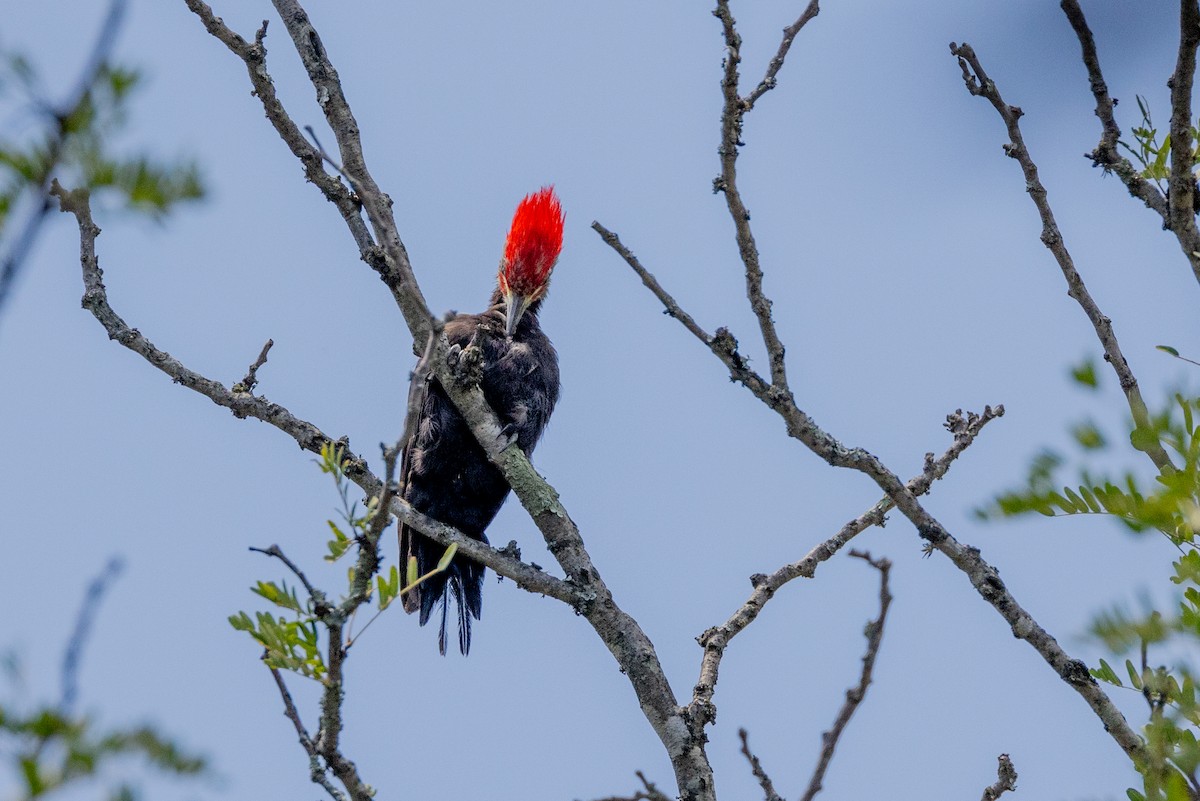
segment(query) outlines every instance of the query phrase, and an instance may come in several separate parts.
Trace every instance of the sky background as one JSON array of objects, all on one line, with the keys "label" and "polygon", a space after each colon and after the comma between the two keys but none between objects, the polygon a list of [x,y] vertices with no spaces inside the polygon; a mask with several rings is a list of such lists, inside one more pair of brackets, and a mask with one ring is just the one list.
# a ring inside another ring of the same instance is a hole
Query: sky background
[{"label": "sky background", "polygon": [[[305,4],[345,84],[374,177],[393,199],[400,230],[432,310],[480,311],[488,299],[511,210],[523,194],[553,182],[567,211],[566,246],[541,318],[561,357],[564,394],[535,461],[560,493],[616,599],[648,632],[681,701],[698,677],[697,633],[724,620],[750,593],[749,576],[797,559],[879,498],[874,484],[815,458],[662,308],[588,226],[595,219],[616,231],[704,328],[729,327],[765,371],[723,198],[714,195],[723,40],[707,3],[414,3],[314,0]],[[1196,281],[1160,221],[1084,158],[1100,137],[1077,42],[1056,3],[829,1],[797,39],[778,85],[748,117],[739,169],[800,408],[849,445],[865,447],[906,478],[950,444],[945,414],[1002,402],[1007,410],[936,486],[926,508],[997,567],[1016,599],[1073,654],[1094,665],[1102,652],[1082,638],[1091,615],[1115,602],[1159,592],[1174,552],[1161,537],[1134,538],[1103,519],[978,523],[970,510],[1021,480],[1030,458],[1046,445],[1069,449],[1068,426],[1089,417],[1117,430],[1124,402],[1109,371],[1098,395],[1074,387],[1068,368],[1102,351],[1048,251],[994,109],[966,92],[947,43],[968,40],[1008,101],[1025,109],[1022,127],[1070,250],[1152,402],[1197,379],[1155,344],[1196,355]],[[248,547],[277,543],[325,587],[341,587],[345,568],[320,562],[337,497],[330,481],[287,436],[255,421],[239,421],[112,342],[78,303],[82,292],[74,221],[54,215],[0,324],[0,416],[7,458],[0,460],[0,646],[20,655],[25,682],[0,688],[6,699],[54,699],[61,653],[86,584],[114,554],[127,568],[102,605],[81,677],[82,706],[110,726],[152,721],[211,758],[217,777],[198,784],[148,781],[156,799],[319,798],[257,647],[225,621],[232,612],[265,608],[248,586],[284,573]],[[121,147],[198,160],[211,190],[207,200],[156,225],[98,201],[99,249],[113,308],[160,347],[226,386],[239,379],[268,337],[275,341],[258,390],[373,459],[401,430],[412,343],[388,292],[359,258],[343,225],[266,122],[241,65],[177,0],[134,0],[116,51],[148,74]],[[624,677],[590,627],[562,605],[489,580],[470,658],[437,655],[436,634],[394,608],[355,646],[348,664],[344,749],[383,798],[586,799],[633,792],[636,769],[673,792],[671,767]],[[843,738],[821,798],[974,798],[994,779],[997,754],[1011,753],[1023,798],[1119,799],[1136,777],[1096,718],[940,554],[924,560],[918,535],[901,517],[853,543],[892,560],[894,601],[871,689]],[[801,794],[847,687],[857,680],[864,622],[877,613],[877,574],[845,553],[783,590],[726,652],[709,748],[722,799],[761,797],[736,743],[742,726],[785,798]],[[1177,10],[1167,2],[1084,2],[1124,130],[1136,122],[1135,94],[1145,95],[1165,129]],[[0,43],[30,52],[57,97],[72,86],[107,3],[0,0]],[[269,3],[216,0],[215,11],[247,38],[269,17],[268,67],[294,120],[326,129],[299,61]],[[754,85],[803,2],[736,2],[746,87]],[[532,522],[511,502],[489,530],[494,543],[518,539],[527,560],[553,565]],[[30,132],[38,118],[17,104],[0,121],[6,137]],[[316,687],[297,677],[290,684],[313,729]],[[1135,727],[1145,720],[1140,694],[1114,694]],[[1126,453],[1111,464],[1142,466]]]}]

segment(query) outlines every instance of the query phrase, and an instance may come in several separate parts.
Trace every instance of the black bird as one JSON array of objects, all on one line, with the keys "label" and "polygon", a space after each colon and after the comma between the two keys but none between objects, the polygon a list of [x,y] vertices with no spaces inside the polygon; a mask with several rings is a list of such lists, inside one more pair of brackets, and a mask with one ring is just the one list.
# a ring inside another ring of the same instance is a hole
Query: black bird
[{"label": "black bird", "polygon": [[[539,325],[537,314],[562,247],[563,213],[552,186],[527,195],[517,207],[506,243],[489,309],[481,314],[460,314],[447,323],[444,330],[450,346],[477,347],[481,354],[481,390],[505,429],[527,455],[532,453],[548,422],[559,395],[559,371],[556,352]],[[502,505],[510,489],[436,379],[430,379],[419,415],[403,454],[404,499],[416,510],[486,543],[485,530]],[[480,619],[484,566],[459,553],[444,572],[437,573],[401,597],[406,612],[420,612],[420,624],[425,626],[436,607],[441,604],[439,650],[444,656],[447,645],[447,618],[452,599],[457,609],[459,649],[465,656],[470,650],[471,618]],[[399,535],[402,567],[415,557],[419,576],[435,569],[446,548],[402,524]]]}]

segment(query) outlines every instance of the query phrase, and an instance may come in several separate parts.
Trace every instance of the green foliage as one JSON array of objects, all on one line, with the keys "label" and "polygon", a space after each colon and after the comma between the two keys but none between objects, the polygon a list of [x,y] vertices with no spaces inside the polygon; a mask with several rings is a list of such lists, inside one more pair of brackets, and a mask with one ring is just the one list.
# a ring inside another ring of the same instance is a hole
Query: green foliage
[{"label": "green foliage", "polygon": [[[24,801],[45,797],[68,786],[78,785],[90,778],[98,778],[101,771],[127,757],[140,757],[150,766],[167,773],[182,776],[195,776],[207,770],[203,758],[186,753],[174,742],[151,727],[146,726],[102,732],[92,719],[69,717],[53,707],[40,707],[23,714],[0,705],[0,753],[4,762],[11,762],[21,783],[16,796]],[[134,785],[124,781],[106,793],[112,799],[137,799],[139,795]]]},{"label": "green foliage", "polygon": [[[132,779],[131,760],[139,760],[150,767],[170,775],[192,777],[206,773],[208,769],[205,759],[187,751],[156,728],[146,725],[104,730],[92,717],[71,714],[64,703],[27,705],[0,701],[0,773],[17,785],[2,790],[2,797],[30,801],[74,790],[76,795],[89,786],[93,795],[116,801],[135,801],[142,796]],[[4,667],[9,679],[19,686],[21,673],[19,659],[11,652],[5,654]]]},{"label": "green foliage", "polygon": [[[1187,399],[1177,394],[1174,407],[1152,417],[1150,428],[1132,430],[1129,441],[1137,450],[1144,450],[1148,443],[1157,443],[1183,461],[1180,469],[1159,474],[1148,487],[1134,472],[1125,471],[1119,478],[1094,477],[1086,470],[1082,472],[1082,483],[1066,487],[1056,477],[1064,461],[1058,454],[1047,451],[1036,457],[1030,466],[1025,487],[999,494],[990,505],[976,511],[983,518],[1007,517],[1031,513],[1051,516],[1093,514],[1112,516],[1134,531],[1158,530],[1177,544],[1191,543],[1199,520],[1197,501],[1200,497],[1200,430],[1194,418],[1200,399]],[[1083,451],[1099,451],[1108,447],[1108,440],[1093,421],[1075,425],[1071,432]]]},{"label": "green foliage", "polygon": [[[1143,788],[1127,790],[1128,797],[1137,801],[1171,801],[1189,798],[1188,784],[1196,785],[1200,759],[1200,712],[1195,685],[1199,667],[1186,660],[1172,666],[1151,664],[1151,650],[1169,649],[1175,653],[1193,653],[1200,640],[1200,474],[1200,399],[1176,395],[1173,403],[1152,417],[1149,427],[1132,428],[1128,439],[1133,449],[1144,452],[1149,445],[1160,445],[1171,457],[1175,466],[1159,471],[1150,481],[1129,470],[1119,479],[1094,478],[1086,469],[1080,470],[1081,482],[1066,487],[1057,477],[1065,461],[1057,454],[1045,451],[1032,461],[1025,487],[1000,494],[978,514],[988,519],[1034,513],[1052,516],[1101,515],[1116,519],[1133,531],[1159,531],[1178,551],[1169,576],[1177,594],[1173,607],[1157,609],[1147,600],[1138,614],[1118,605],[1094,617],[1089,633],[1116,657],[1135,652],[1137,659],[1124,659],[1124,677],[1104,658],[1090,673],[1099,682],[1141,693],[1150,712],[1143,733],[1145,756],[1136,766],[1143,778]],[[1109,441],[1093,422],[1076,425],[1072,432],[1085,457],[1106,449]]]},{"label": "green foliage", "polygon": [[0,53],[0,99],[10,112],[27,114],[30,106],[43,111],[49,123],[23,135],[0,137],[0,235],[4,234],[9,215],[25,192],[42,194],[51,177],[58,177],[64,185],[83,186],[102,198],[106,193],[116,197],[129,209],[159,219],[181,202],[202,198],[205,189],[197,165],[186,161],[162,161],[145,154],[117,154],[110,143],[127,125],[130,98],[142,82],[142,75],[134,69],[103,64],[71,108],[55,108],[39,81],[37,72],[31,61],[19,53]]},{"label": "green foliage", "polygon": [[[248,633],[264,650],[263,660],[271,668],[289,671],[320,682],[326,681],[328,673],[321,646],[321,629],[334,621],[341,625],[344,616],[349,616],[347,648],[355,639],[349,631],[362,596],[355,596],[356,566],[347,569],[347,591],[336,607],[329,604],[319,590],[314,590],[302,601],[296,588],[285,582],[258,581],[250,590],[278,608],[291,613],[291,618],[266,612],[248,613],[242,610],[228,619],[234,629]],[[350,498],[355,486],[346,476],[346,462],[341,445],[326,443],[317,462],[321,471],[332,477],[339,497],[341,524],[329,519],[325,523],[334,536],[326,545],[325,561],[336,562],[355,546],[375,549],[378,532],[373,532],[379,508],[377,498],[371,498],[363,505]],[[366,584],[366,601],[375,600],[377,612],[362,628],[359,634],[400,595],[447,568],[458,549],[453,543],[446,550],[435,569],[422,576],[416,576],[415,560],[407,566],[404,582],[396,565]]]},{"label": "green foliage", "polygon": [[[1167,134],[1160,144],[1157,130],[1154,126],[1148,104],[1143,96],[1137,95],[1137,101],[1143,124],[1132,129],[1136,144],[1136,148],[1123,141],[1118,142],[1143,166],[1140,175],[1144,178],[1155,181],[1161,191],[1166,191],[1162,182],[1169,178],[1170,168],[1168,161],[1171,148],[1171,136]],[[1200,134],[1196,127],[1191,127],[1191,138],[1195,144],[1193,148],[1193,160],[1200,149]]]},{"label": "green foliage", "polygon": [[290,671],[321,682],[328,673],[320,648],[318,622],[311,614],[297,613],[297,620],[289,620],[283,617],[276,618],[269,612],[258,612],[253,619],[245,611],[229,617],[229,621],[235,630],[248,632],[265,650],[263,660],[269,667]]},{"label": "green foliage", "polygon": [[1093,390],[1099,388],[1099,380],[1094,360],[1088,359],[1079,365],[1071,369],[1070,373],[1073,380],[1080,385]]}]

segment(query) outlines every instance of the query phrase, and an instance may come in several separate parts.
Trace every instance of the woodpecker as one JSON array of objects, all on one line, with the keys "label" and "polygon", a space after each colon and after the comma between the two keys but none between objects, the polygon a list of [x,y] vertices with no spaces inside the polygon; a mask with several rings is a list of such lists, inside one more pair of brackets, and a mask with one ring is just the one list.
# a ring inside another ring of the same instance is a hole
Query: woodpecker
[{"label": "woodpecker", "polygon": [[[544,187],[520,200],[507,236],[489,309],[481,314],[459,314],[446,323],[444,331],[450,346],[478,348],[481,358],[481,389],[503,428],[527,455],[531,455],[548,422],[559,395],[560,383],[556,351],[540,326],[537,315],[562,248],[564,214],[553,187]],[[485,531],[509,494],[509,485],[487,456],[437,380],[430,377],[417,420],[403,454],[403,497],[414,509],[486,543]],[[444,572],[437,573],[401,597],[406,612],[418,612],[422,627],[440,605],[439,651],[444,655],[447,649],[447,625],[450,603],[457,607],[458,647],[463,655],[469,654],[472,618],[481,618],[484,566],[459,553]],[[420,576],[434,569],[446,548],[402,524],[399,533],[402,566],[415,556]]]}]

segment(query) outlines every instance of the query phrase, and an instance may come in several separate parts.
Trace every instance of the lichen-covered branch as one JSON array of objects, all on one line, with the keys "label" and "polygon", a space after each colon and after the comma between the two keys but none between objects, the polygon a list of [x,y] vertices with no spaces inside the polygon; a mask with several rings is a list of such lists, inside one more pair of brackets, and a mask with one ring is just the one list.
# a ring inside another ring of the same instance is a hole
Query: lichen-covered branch
[{"label": "lichen-covered branch", "polygon": [[984,790],[981,801],[996,801],[1004,792],[1015,791],[1018,775],[1008,754],[1001,754],[998,758],[997,781]]},{"label": "lichen-covered branch", "polygon": [[[1047,192],[1040,180],[1037,168],[1025,144],[1018,122],[1023,113],[1019,107],[1006,104],[995,84],[984,70],[972,48],[966,43],[959,45],[951,42],[950,51],[957,58],[967,90],[973,95],[986,98],[1004,121],[1010,141],[1004,147],[1004,153],[1019,163],[1026,181],[1026,188],[1038,211],[1043,225],[1041,240],[1053,255],[1067,283],[1069,296],[1077,302],[1090,321],[1104,351],[1104,357],[1111,365],[1116,374],[1137,428],[1151,428],[1150,417],[1135,377],[1121,350],[1110,318],[1103,314],[1088,290],[1066,246],[1047,198]],[[1160,471],[1170,471],[1174,469],[1169,456],[1157,441],[1144,445],[1146,453]]]}]

